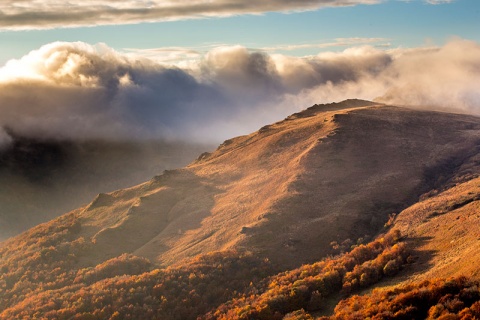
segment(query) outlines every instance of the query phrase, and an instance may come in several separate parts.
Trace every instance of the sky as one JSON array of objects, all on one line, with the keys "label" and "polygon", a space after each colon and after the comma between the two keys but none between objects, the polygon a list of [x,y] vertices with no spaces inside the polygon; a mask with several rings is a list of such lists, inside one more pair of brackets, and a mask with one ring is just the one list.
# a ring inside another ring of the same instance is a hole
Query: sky
[{"label": "sky", "polygon": [[[11,16],[4,22],[0,22],[0,63],[4,64],[9,59],[18,58],[42,45],[56,41],[83,41],[91,44],[104,43],[118,51],[127,52],[131,49],[184,48],[202,52],[219,45],[239,45],[260,50],[267,48],[271,51],[299,56],[313,54],[328,50],[339,50],[345,47],[365,43],[379,46],[402,47],[414,47],[432,43],[440,45],[454,36],[480,41],[480,4],[475,0],[433,1],[416,0],[406,1],[394,0],[376,1],[372,0],[342,1],[297,1],[290,4],[286,1],[262,1],[272,3],[271,10],[276,10],[274,3],[278,2],[277,12],[262,12],[262,8],[256,9],[252,4],[251,14],[242,14],[240,10],[223,11],[202,17],[193,8],[190,16],[180,17],[164,17],[160,14],[142,18],[143,12],[134,18],[127,19],[113,13],[109,16],[91,9],[93,3],[112,5],[111,11],[121,3],[134,5],[135,1],[83,1],[79,10],[98,12],[98,17],[81,19],[68,13],[70,5],[64,4],[65,8],[53,1],[19,1],[5,0],[0,5],[0,15]],[[61,17],[33,19],[44,6],[52,16],[55,12]],[[136,1],[138,8],[145,8],[150,3],[164,3],[168,1]],[[24,9],[12,10],[15,5],[22,5]],[[160,22],[143,22],[150,19]],[[225,1],[216,0],[220,5]],[[295,4],[305,3],[304,7]],[[346,3],[351,6],[341,6]]]},{"label": "sky", "polygon": [[0,6],[0,147],[11,142],[13,133],[59,139],[173,139],[218,141],[255,130],[260,126],[279,119],[314,104],[353,98],[361,98],[411,106],[480,114],[479,84],[480,78],[480,2],[476,0],[287,0],[252,1],[234,0],[193,0],[188,2],[176,0],[87,0],[79,2],[44,0],[3,0]]}]

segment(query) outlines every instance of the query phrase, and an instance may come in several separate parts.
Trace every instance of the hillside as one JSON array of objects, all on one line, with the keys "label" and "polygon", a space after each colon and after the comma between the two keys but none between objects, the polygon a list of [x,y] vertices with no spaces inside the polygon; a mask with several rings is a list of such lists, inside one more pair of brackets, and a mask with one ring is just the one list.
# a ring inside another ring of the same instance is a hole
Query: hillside
[{"label": "hillside", "polygon": [[[334,317],[342,319],[354,314],[374,316],[396,310],[398,316],[425,315],[436,305],[445,305],[438,313],[460,312],[459,305],[452,307],[443,296],[450,294],[460,300],[465,314],[475,314],[480,299],[478,261],[480,254],[478,202],[480,198],[478,156],[480,120],[472,116],[413,110],[358,100],[349,100],[339,103],[314,106],[249,135],[227,140],[212,153],[204,153],[186,168],[167,171],[140,185],[97,196],[91,203],[6,241],[0,246],[0,319],[43,317],[49,319],[197,319],[307,319],[331,313],[338,302]],[[432,292],[427,300],[412,300],[412,307],[389,304],[393,297],[408,297],[419,290]],[[364,297],[350,296],[375,287],[382,289]],[[472,280],[459,278],[452,283],[434,279],[466,275]],[[379,305],[376,310],[362,309],[356,301]]]},{"label": "hillside", "polygon": [[126,252],[142,256],[162,265],[168,265],[197,254],[220,250],[246,248],[285,267],[296,267],[332,253],[329,243],[374,236],[381,229],[391,213],[398,212],[416,201],[422,193],[449,185],[453,179],[467,178],[475,174],[478,168],[463,168],[477,155],[480,124],[477,117],[418,111],[360,101],[348,101],[340,104],[314,107],[251,134],[226,141],[213,153],[205,154],[186,168],[167,172],[139,186],[100,196],[79,214],[83,237],[95,240],[96,263]]}]

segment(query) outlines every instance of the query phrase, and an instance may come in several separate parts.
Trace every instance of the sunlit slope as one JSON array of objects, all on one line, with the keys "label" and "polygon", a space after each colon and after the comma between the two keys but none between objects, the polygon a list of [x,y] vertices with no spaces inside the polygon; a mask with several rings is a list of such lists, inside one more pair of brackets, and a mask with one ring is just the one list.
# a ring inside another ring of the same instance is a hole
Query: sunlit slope
[{"label": "sunlit slope", "polygon": [[282,121],[262,128],[255,133],[225,141],[214,153],[201,155],[198,160],[184,169],[169,171],[139,186],[100,196],[78,214],[82,235],[93,242],[90,252],[81,259],[82,263],[93,263],[127,252],[146,257],[156,263],[167,265],[175,263],[185,258],[212,251],[229,249],[250,250],[281,264],[290,267],[317,260],[331,252],[330,242],[375,235],[382,228],[390,213],[400,211],[416,201],[421,194],[432,189],[448,185],[463,172],[464,180],[476,174],[475,168],[465,171],[462,165],[471,162],[476,153],[480,134],[480,121],[476,117],[433,112],[424,112],[389,106],[358,100],[348,100],[339,104],[317,105]]}]

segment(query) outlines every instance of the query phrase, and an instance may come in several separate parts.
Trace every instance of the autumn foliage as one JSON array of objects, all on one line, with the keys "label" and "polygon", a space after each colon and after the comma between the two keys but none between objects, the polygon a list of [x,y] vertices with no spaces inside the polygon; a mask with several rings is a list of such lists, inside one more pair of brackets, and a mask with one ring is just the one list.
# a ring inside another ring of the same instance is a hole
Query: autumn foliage
[{"label": "autumn foliage", "polygon": [[49,223],[40,225],[21,235],[5,242],[0,248],[0,319],[29,319],[33,318],[52,319],[195,319],[198,314],[203,314],[231,298],[238,292],[248,292],[252,281],[257,284],[274,272],[267,260],[255,258],[252,254],[232,251],[204,255],[186,262],[181,266],[157,269],[147,260],[130,254],[124,254],[107,260],[97,265],[83,266],[82,257],[88,254],[92,244],[79,237],[80,224],[77,217],[72,213]]},{"label": "autumn foliage", "polygon": [[361,296],[353,296],[340,302],[335,309],[335,314],[331,317],[322,319],[440,319],[464,320],[480,319],[480,283],[471,281],[464,277],[445,280],[435,279],[391,290],[375,290],[371,295]]},{"label": "autumn foliage", "polygon": [[[398,231],[393,231],[388,234],[366,245],[359,245],[350,252],[338,257],[303,266],[294,270],[278,274],[270,278],[267,289],[253,294],[245,294],[224,304],[204,317],[206,319],[282,319],[285,315],[295,311],[300,312],[304,310],[313,311],[321,309],[324,298],[341,291],[346,294],[352,292],[361,287],[365,287],[379,281],[382,277],[394,275],[406,261],[408,254],[404,243],[397,243],[401,237]],[[395,264],[395,268],[387,265]]]},{"label": "autumn foliage", "polygon": [[[281,273],[266,259],[261,259],[248,252],[227,251],[206,254],[184,262],[180,265],[159,269],[146,259],[129,254],[123,254],[91,266],[83,257],[89,254],[92,244],[79,236],[81,225],[73,212],[54,221],[34,228],[18,237],[9,240],[0,247],[0,319],[210,319],[314,319],[311,313],[321,310],[329,296],[341,294],[346,297],[387,277],[394,275],[403,268],[409,255],[398,231],[392,231],[367,244],[359,244],[347,253]],[[414,318],[418,316],[436,318],[458,313],[463,320],[478,317],[480,296],[477,285],[462,278],[449,281],[428,282],[386,293],[377,291],[371,296],[353,296],[340,303],[335,310],[334,319],[361,319],[368,317],[379,319]]]}]

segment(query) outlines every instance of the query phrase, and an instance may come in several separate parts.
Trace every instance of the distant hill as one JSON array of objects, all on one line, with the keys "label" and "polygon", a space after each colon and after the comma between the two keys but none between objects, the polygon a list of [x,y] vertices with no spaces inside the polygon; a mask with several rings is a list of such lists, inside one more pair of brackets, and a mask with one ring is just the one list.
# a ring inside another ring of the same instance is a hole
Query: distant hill
[{"label": "distant hill", "polygon": [[111,191],[137,184],[166,169],[176,168],[185,165],[210,146],[206,145],[159,141],[143,142],[86,141],[44,140],[19,136],[11,133],[14,140],[8,147],[0,149],[0,240],[15,235],[39,223],[47,221],[75,208],[86,204],[99,192]]},{"label": "distant hill", "polygon": [[[89,204],[4,242],[0,250],[0,310],[0,318],[9,319],[36,316],[53,319],[195,319],[199,316],[206,319],[308,319],[335,313],[336,317],[385,315],[393,310],[401,317],[427,317],[430,311],[439,315],[460,312],[460,303],[455,308],[445,302],[447,293],[461,302],[463,312],[475,315],[480,292],[473,292],[479,279],[480,237],[478,226],[480,119],[472,116],[414,110],[359,100],[349,100],[339,103],[314,106],[249,135],[227,140],[213,152],[201,154],[198,159],[183,169],[169,170],[140,185],[99,195]],[[413,299],[411,307],[387,304],[389,295],[409,295],[416,290],[431,291],[429,300]],[[375,287],[388,291],[363,298],[350,297]],[[355,299],[383,306],[373,310],[355,307]],[[436,278],[468,276],[471,280],[456,278],[452,284]]]}]

